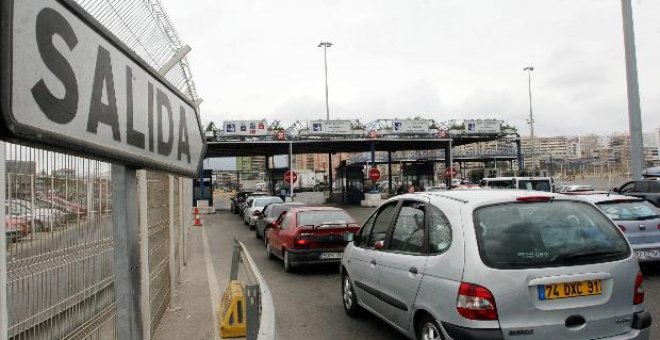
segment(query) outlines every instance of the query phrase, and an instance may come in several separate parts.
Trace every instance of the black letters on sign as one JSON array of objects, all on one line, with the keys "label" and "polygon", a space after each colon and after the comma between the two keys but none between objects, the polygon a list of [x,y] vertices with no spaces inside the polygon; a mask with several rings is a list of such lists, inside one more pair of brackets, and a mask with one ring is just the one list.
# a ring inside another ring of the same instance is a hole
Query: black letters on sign
[{"label": "black letters on sign", "polygon": [[62,38],[71,52],[76,47],[78,40],[72,28],[63,16],[51,8],[44,8],[38,13],[36,21],[36,38],[40,56],[47,67],[62,83],[65,90],[64,98],[57,98],[50,91],[42,78],[31,89],[32,94],[39,107],[49,120],[61,124],[67,124],[76,117],[79,97],[77,81],[73,69],[66,59],[55,47],[53,43],[53,37],[57,34]]},{"label": "black letters on sign", "polygon": [[[98,123],[103,123],[111,126],[113,134],[113,139],[117,141],[121,141],[118,118],[116,99],[110,54],[107,50],[100,46],[98,46],[97,59],[91,98],[90,107],[89,118],[86,131],[97,134]],[[102,102],[102,96],[104,83],[106,88],[108,103],[107,105]]]},{"label": "black letters on sign", "polygon": [[133,90],[133,80],[132,69],[126,65],[127,99],[127,129],[126,133],[127,137],[127,143],[134,146],[144,149],[145,147],[145,137],[143,133],[134,129],[134,125]]},{"label": "black letters on sign", "polygon": [[184,152],[187,156],[187,162],[190,163],[191,161],[189,139],[187,128],[187,123],[185,117],[185,109],[180,106],[179,128],[178,149],[178,160],[181,161],[181,157]]},{"label": "black letters on sign", "polygon": [[[167,95],[159,89],[157,89],[157,108],[158,119],[157,123],[158,141],[158,153],[165,156],[170,156],[173,144],[173,120],[171,104]],[[167,141],[164,140],[163,129],[163,108],[167,111],[168,124],[169,130]]]}]

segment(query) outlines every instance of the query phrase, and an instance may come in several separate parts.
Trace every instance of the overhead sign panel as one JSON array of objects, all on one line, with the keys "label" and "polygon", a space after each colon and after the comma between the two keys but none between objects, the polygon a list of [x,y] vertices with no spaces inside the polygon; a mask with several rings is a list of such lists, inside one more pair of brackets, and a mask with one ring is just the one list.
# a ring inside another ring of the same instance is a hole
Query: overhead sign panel
[{"label": "overhead sign panel", "polygon": [[465,132],[469,134],[471,133],[474,134],[478,133],[483,134],[496,134],[501,132],[501,120],[490,119],[486,120],[464,120],[465,126]]},{"label": "overhead sign panel", "polygon": [[315,135],[347,135],[351,134],[351,120],[327,120],[325,121],[309,121],[310,134]]},{"label": "overhead sign panel", "polygon": [[7,0],[0,3],[2,26],[0,41],[0,98],[2,117],[1,132],[4,139],[37,145],[48,149],[67,152],[127,165],[153,168],[193,176],[197,174],[206,147],[198,115],[193,104],[76,4],[68,0],[17,1]]},{"label": "overhead sign panel", "polygon": [[396,118],[393,122],[392,132],[396,134],[420,134],[429,133],[429,129],[430,121],[425,119],[404,119],[400,120]]},{"label": "overhead sign panel", "polygon": [[267,134],[267,130],[268,126],[265,120],[240,120],[236,121],[225,121],[223,124],[223,132],[225,136],[263,136]]}]

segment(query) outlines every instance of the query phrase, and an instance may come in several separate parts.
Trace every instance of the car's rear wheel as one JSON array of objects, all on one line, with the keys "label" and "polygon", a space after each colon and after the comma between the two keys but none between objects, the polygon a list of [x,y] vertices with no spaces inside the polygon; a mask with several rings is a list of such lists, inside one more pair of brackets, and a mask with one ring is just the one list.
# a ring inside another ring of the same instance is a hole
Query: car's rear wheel
[{"label": "car's rear wheel", "polygon": [[436,321],[428,315],[424,315],[419,320],[416,325],[416,332],[418,340],[444,340],[442,332]]},{"label": "car's rear wheel", "polygon": [[273,256],[272,250],[270,245],[266,240],[266,248],[265,252],[266,252],[267,259],[271,260],[274,259],[274,254]]},{"label": "car's rear wheel", "polygon": [[291,262],[289,254],[289,252],[285,250],[283,250],[283,262],[285,272],[289,273],[293,272],[295,268]]},{"label": "car's rear wheel", "polygon": [[268,229],[264,229],[263,235],[264,245],[265,246],[267,246],[268,242],[268,238],[267,240],[268,234]]},{"label": "car's rear wheel", "polygon": [[258,227],[255,227],[255,238],[260,239],[258,238],[262,238],[261,237],[259,233]]},{"label": "car's rear wheel", "polygon": [[348,274],[344,274],[342,278],[342,290],[343,304],[346,314],[352,317],[355,317],[359,315],[361,311],[361,307],[358,305],[357,298],[354,291],[350,278]]}]

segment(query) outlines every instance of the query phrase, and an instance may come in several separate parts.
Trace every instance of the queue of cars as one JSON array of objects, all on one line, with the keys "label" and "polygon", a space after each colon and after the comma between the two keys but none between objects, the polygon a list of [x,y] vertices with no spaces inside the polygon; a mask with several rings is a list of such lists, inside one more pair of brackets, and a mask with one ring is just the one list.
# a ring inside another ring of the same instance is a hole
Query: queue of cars
[{"label": "queue of cars", "polygon": [[284,202],[278,196],[269,196],[261,192],[241,192],[232,197],[232,211],[238,210],[238,214],[243,216],[244,223],[254,230],[256,238],[263,238],[267,257],[272,260],[276,257],[281,258],[285,272],[290,272],[302,266],[324,263],[339,263],[345,246],[347,242],[344,237],[346,233],[354,233],[358,231],[360,226],[345,210],[337,208],[320,206],[307,206],[298,202]]},{"label": "queue of cars", "polygon": [[341,298],[346,314],[353,317],[365,312],[372,313],[411,339],[649,339],[651,317],[644,304],[643,278],[638,262],[660,260],[660,209],[641,198],[592,191],[581,187],[565,187],[565,194],[547,192],[546,181],[508,180],[506,185],[540,190],[455,190],[424,192],[401,195],[388,199],[360,227],[343,209],[278,202],[271,203],[255,213],[244,210],[247,215],[257,215],[255,235],[264,238],[267,258],[281,258],[285,271],[289,272],[305,264],[340,263]]}]

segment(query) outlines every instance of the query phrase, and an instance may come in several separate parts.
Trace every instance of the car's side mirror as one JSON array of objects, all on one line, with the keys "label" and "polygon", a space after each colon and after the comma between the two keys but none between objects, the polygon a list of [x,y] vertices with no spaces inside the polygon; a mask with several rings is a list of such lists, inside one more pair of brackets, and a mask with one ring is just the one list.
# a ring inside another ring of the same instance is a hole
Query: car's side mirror
[{"label": "car's side mirror", "polygon": [[353,242],[354,240],[354,234],[349,232],[350,233],[346,233],[343,235],[344,241],[349,242]]},{"label": "car's side mirror", "polygon": [[374,247],[374,249],[379,250],[383,249],[384,247],[384,241],[380,240],[382,241],[379,241],[375,242]]},{"label": "car's side mirror", "polygon": [[611,191],[617,193],[621,192],[620,191],[618,187],[613,187]]}]

